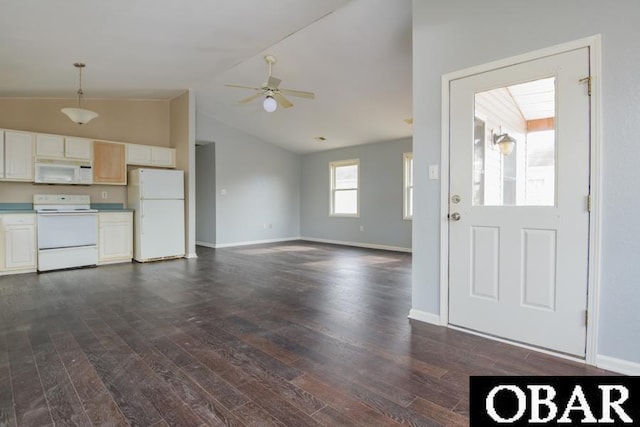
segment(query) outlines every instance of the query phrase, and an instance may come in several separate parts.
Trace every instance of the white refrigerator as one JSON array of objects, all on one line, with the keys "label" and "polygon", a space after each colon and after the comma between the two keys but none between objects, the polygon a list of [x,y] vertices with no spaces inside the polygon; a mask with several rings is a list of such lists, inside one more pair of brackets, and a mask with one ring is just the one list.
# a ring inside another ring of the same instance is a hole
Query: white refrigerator
[{"label": "white refrigerator", "polygon": [[134,260],[141,262],[180,257],[185,257],[184,190],[184,170],[174,170],[139,168],[130,171],[128,177],[128,208],[134,210]]}]

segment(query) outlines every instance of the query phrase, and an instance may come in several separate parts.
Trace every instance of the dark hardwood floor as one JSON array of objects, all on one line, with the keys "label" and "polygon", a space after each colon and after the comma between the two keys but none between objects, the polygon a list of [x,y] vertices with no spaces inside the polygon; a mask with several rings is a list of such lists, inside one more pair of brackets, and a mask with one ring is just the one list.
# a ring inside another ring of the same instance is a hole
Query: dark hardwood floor
[{"label": "dark hardwood floor", "polygon": [[495,374],[568,375],[599,374],[603,371],[445,328],[409,321],[411,258],[408,254],[299,242],[220,249],[198,248],[198,259],[104,266],[98,268],[0,277],[0,426],[168,426],[232,425],[237,426],[326,426],[468,425],[468,375]]}]

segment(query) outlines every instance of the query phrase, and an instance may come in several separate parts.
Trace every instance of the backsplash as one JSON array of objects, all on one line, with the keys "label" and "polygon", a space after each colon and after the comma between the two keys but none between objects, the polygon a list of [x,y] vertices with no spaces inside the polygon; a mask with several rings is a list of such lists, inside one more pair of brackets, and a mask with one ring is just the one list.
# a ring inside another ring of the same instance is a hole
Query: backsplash
[{"label": "backsplash", "polygon": [[[92,203],[104,203],[108,204],[115,203],[122,205],[126,205],[126,186],[94,185],[58,185],[36,184],[28,182],[18,182],[0,181],[0,204],[33,203],[33,194],[56,194],[89,195]],[[105,192],[107,197],[102,197]]]}]

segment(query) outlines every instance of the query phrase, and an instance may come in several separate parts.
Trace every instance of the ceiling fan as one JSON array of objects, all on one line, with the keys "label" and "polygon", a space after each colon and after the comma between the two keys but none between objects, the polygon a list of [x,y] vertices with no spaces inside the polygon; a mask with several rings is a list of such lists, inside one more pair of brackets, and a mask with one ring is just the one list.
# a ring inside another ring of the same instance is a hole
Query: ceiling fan
[{"label": "ceiling fan", "polygon": [[225,84],[225,86],[230,87],[248,89],[258,91],[259,93],[240,100],[239,103],[247,103],[264,95],[263,107],[265,111],[272,112],[276,110],[278,105],[285,109],[294,106],[283,94],[292,96],[310,99],[315,99],[315,93],[279,88],[281,80],[272,76],[272,65],[277,62],[276,57],[272,55],[266,55],[264,58],[268,65],[269,69],[269,74],[267,82],[260,87],[254,87],[232,84]]}]

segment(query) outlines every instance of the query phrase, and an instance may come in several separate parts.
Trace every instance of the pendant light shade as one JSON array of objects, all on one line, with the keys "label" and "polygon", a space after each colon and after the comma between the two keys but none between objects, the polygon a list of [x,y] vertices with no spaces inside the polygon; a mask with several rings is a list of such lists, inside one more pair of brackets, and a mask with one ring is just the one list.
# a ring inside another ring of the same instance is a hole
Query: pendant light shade
[{"label": "pendant light shade", "polygon": [[76,108],[70,107],[61,109],[61,112],[66,115],[74,122],[80,125],[87,123],[98,116],[98,114],[92,111],[83,108],[84,104],[83,92],[82,87],[82,70],[86,65],[83,63],[74,63],[74,65],[79,71],[79,88],[77,92],[78,96],[78,107]]},{"label": "pendant light shade", "polygon": [[61,109],[61,112],[68,116],[72,121],[80,125],[88,122],[97,117],[98,117],[98,114],[90,110],[79,108],[74,108],[68,107],[70,108],[65,108]]}]

